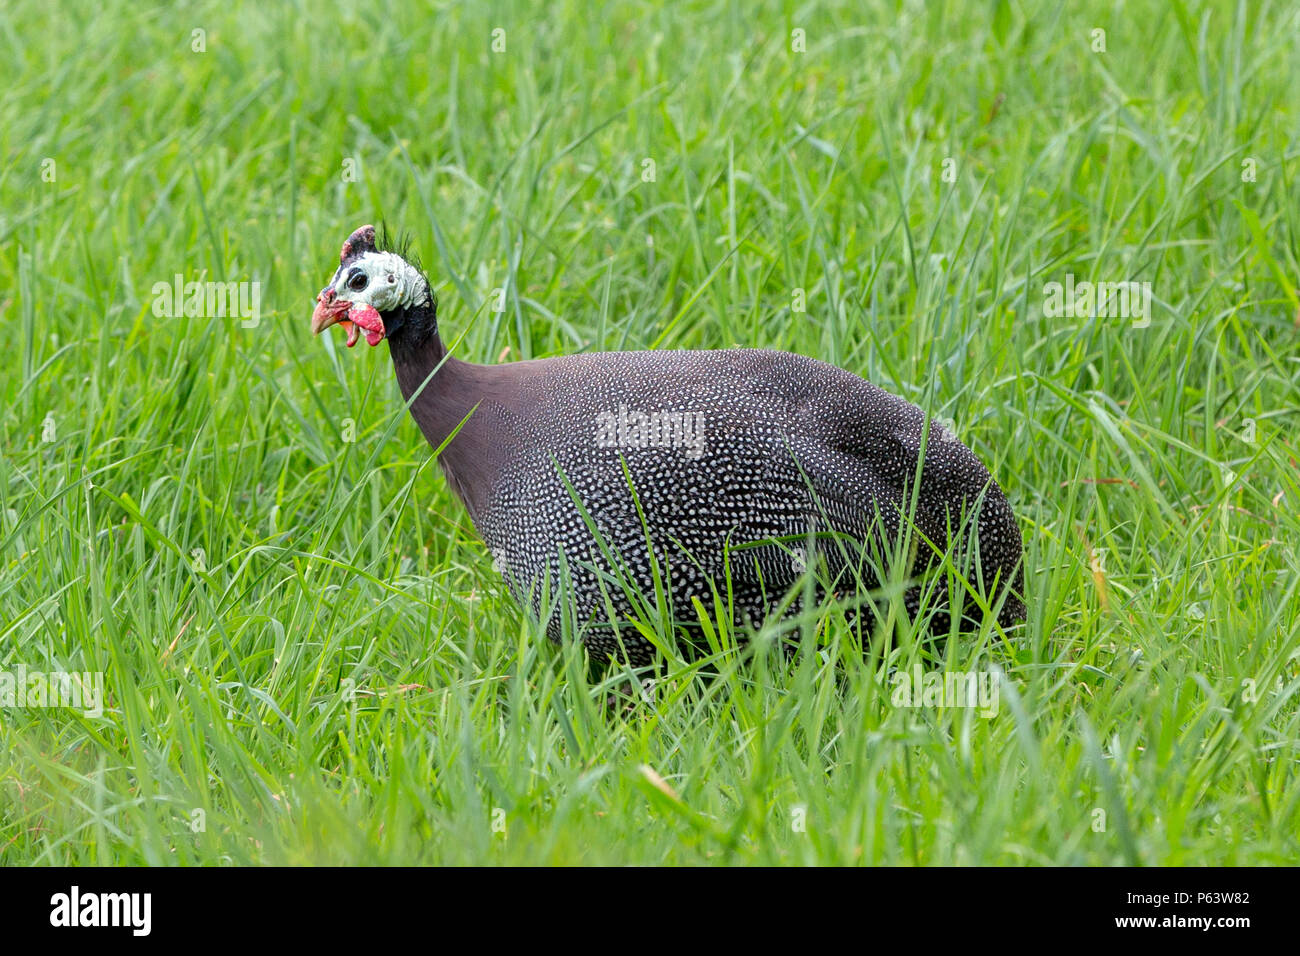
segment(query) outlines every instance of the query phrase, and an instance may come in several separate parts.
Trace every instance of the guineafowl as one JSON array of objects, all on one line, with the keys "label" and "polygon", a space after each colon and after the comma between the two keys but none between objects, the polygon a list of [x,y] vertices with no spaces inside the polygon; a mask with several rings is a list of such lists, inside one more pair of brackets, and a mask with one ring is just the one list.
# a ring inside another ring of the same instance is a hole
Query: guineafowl
[{"label": "guineafowl", "polygon": [[[930,629],[947,633],[954,603],[961,629],[979,622],[981,597],[1005,628],[1024,619],[1022,538],[1005,494],[972,452],[918,407],[838,367],[800,355],[757,349],[591,353],[491,365],[471,364],[448,355],[439,334],[435,299],[425,274],[403,256],[377,247],[374,227],[362,226],[343,243],[338,269],[318,297],[311,324],[314,334],[340,323],[351,348],[362,333],[372,347],[387,339],[400,389],[418,426],[435,449],[452,437],[440,456],[440,465],[515,597],[546,621],[548,634],[559,641],[566,612],[594,658],[617,657],[636,667],[653,661],[654,646],[630,628],[612,628],[610,619],[635,612],[635,594],[654,596],[657,578],[675,622],[698,620],[695,602],[727,601],[737,627],[761,622],[778,608],[787,609],[806,569],[817,568],[826,589],[863,595],[868,606],[900,559],[908,584],[903,603],[913,616],[928,606]],[[951,546],[971,585],[955,603],[947,593],[949,575],[939,574],[926,594],[924,575]]]}]

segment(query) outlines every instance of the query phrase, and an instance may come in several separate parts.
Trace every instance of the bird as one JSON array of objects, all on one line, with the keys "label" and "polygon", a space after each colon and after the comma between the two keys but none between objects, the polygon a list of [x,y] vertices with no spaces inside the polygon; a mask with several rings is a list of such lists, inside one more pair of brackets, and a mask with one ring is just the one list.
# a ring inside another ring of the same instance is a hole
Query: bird
[{"label": "bird", "polygon": [[698,623],[700,609],[724,601],[740,634],[778,614],[788,616],[810,568],[822,571],[816,594],[853,595],[872,608],[891,573],[907,577],[904,606],[913,617],[924,609],[926,571],[934,571],[946,549],[964,556],[968,585],[960,597],[947,594],[949,574],[930,574],[930,633],[973,630],[988,613],[1006,630],[1025,620],[1023,543],[1016,517],[1004,492],[973,452],[921,408],[835,365],[789,352],[753,348],[588,352],[486,365],[460,360],[443,345],[433,287],[416,260],[365,224],[342,244],[337,270],[316,298],[310,328],[316,335],[337,324],[347,331],[346,345],[388,343],[399,389],[417,426],[434,449],[451,490],[465,508],[513,597],[539,617],[556,643],[569,629],[593,657],[643,668],[655,661],[655,646],[637,629],[617,626],[660,593],[674,623]]}]

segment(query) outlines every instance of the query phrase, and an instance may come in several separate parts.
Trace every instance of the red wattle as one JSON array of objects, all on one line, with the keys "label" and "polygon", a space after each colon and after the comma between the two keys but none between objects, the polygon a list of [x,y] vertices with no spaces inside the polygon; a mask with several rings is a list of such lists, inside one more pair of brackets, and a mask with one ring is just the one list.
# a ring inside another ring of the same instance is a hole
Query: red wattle
[{"label": "red wattle", "polygon": [[365,331],[367,343],[372,346],[383,340],[386,334],[382,319],[376,310],[370,304],[353,307],[348,313],[348,319]]}]

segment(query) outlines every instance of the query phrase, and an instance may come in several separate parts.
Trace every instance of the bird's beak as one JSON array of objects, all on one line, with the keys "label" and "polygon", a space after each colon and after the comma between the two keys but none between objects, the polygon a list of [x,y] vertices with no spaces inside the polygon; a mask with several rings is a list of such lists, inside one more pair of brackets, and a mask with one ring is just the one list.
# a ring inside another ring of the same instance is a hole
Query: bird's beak
[{"label": "bird's beak", "polygon": [[317,302],[311,318],[311,332],[317,335],[325,329],[344,320],[351,305],[349,301],[337,298],[333,289],[327,287],[317,296]]}]

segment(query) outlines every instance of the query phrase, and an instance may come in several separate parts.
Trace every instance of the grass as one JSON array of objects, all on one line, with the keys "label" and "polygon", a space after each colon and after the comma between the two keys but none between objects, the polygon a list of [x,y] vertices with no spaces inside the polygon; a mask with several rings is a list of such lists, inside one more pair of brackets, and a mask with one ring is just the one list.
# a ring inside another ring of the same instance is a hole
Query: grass
[{"label": "grass", "polygon": [[[1300,856],[1300,512],[1296,176],[1300,143],[1296,7],[1272,2],[690,4],[614,3],[600,16],[581,3],[372,5],[201,3],[187,11],[112,0],[92,19],[74,6],[19,0],[0,11],[6,82],[0,96],[0,302],[10,340],[0,378],[0,670],[104,672],[104,713],[0,705],[0,862],[47,864],[478,863],[1289,864]],[[440,293],[442,326],[461,357],[489,362],[596,349],[755,346],[793,350],[844,366],[948,419],[1007,489],[1026,532],[1030,621],[1014,639],[990,631],[947,645],[942,670],[1004,673],[999,713],[897,705],[887,674],[924,663],[907,627],[866,656],[834,614],[806,623],[803,649],[788,663],[763,640],[746,656],[722,633],[709,675],[674,655],[642,705],[610,711],[579,650],[554,648],[512,602],[401,403],[386,352],[310,338],[309,307],[354,226],[380,220],[409,233]],[[1044,285],[1076,279],[1151,282],[1151,319],[1045,317]],[[261,320],[155,316],[153,286],[192,279],[260,282]]]}]

